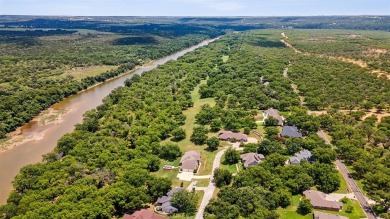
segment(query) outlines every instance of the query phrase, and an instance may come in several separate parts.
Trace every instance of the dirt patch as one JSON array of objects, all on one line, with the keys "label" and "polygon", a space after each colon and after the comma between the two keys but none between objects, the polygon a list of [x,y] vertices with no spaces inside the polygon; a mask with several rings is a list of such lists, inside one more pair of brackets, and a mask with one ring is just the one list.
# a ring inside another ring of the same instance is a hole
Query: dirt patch
[{"label": "dirt patch", "polygon": [[377,117],[378,118],[376,122],[376,123],[380,123],[382,119],[382,118],[390,116],[390,113],[388,112],[378,112],[377,109],[371,109],[367,114],[362,117],[362,120],[364,120],[371,116],[373,116],[373,115]]},{"label": "dirt patch", "polygon": [[28,123],[14,131],[8,134],[8,139],[0,143],[0,152],[6,151],[26,142],[34,140],[41,140],[44,136],[45,132],[43,131],[49,126],[56,125],[63,122],[62,118],[65,114],[69,112],[64,110],[57,110],[52,107],[42,112],[36,117]]}]

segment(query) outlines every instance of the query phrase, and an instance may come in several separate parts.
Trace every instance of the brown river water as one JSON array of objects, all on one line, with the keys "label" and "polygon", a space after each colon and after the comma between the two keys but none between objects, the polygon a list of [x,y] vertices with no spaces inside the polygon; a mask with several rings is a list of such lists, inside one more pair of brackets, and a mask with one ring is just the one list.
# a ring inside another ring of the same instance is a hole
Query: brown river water
[{"label": "brown river water", "polygon": [[42,161],[42,155],[52,151],[55,147],[58,140],[63,135],[72,131],[75,124],[82,122],[82,115],[87,111],[95,108],[102,103],[102,99],[108,95],[114,89],[123,85],[125,80],[132,77],[135,74],[141,74],[146,71],[154,69],[159,65],[163,64],[171,60],[175,60],[181,56],[200,47],[207,45],[218,38],[204,41],[199,44],[160,59],[156,60],[137,68],[130,72],[114,79],[105,82],[90,88],[75,95],[71,96],[52,106],[53,110],[59,110],[68,112],[61,117],[61,122],[54,122],[44,125],[40,125],[37,121],[33,121],[25,125],[21,128],[22,132],[21,134],[28,139],[30,136],[39,136],[23,142],[10,149],[0,153],[0,204],[5,204],[8,196],[12,188],[12,181],[22,167],[28,164],[36,163]]}]

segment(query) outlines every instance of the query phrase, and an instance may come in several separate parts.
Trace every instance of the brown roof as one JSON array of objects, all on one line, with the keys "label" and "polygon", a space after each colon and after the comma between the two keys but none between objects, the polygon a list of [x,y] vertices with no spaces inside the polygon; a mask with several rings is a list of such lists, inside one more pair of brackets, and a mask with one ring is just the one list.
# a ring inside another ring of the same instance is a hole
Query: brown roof
[{"label": "brown roof", "polygon": [[180,161],[181,165],[181,169],[193,169],[193,170],[198,168],[200,160],[200,153],[201,152],[192,150],[193,151],[187,151],[183,156]]},{"label": "brown roof", "polygon": [[190,159],[192,160],[184,160],[181,165],[181,169],[193,169],[193,170],[198,168],[199,164],[197,160],[196,160]]},{"label": "brown roof", "polygon": [[152,211],[144,209],[142,209],[140,210],[135,212],[131,215],[127,214],[124,215],[123,219],[166,219],[166,218],[156,214]]},{"label": "brown roof", "polygon": [[218,138],[221,140],[228,141],[234,138],[235,139],[239,141],[247,141],[247,135],[240,133],[236,133],[229,131],[221,131]]},{"label": "brown roof", "polygon": [[343,205],[341,202],[333,201],[329,201],[325,199],[326,195],[323,193],[319,191],[309,190],[303,192],[304,196],[309,199],[314,208],[324,209],[335,210],[339,210],[341,209]]},{"label": "brown roof", "polygon": [[199,161],[201,156],[199,151],[197,151],[191,150],[193,151],[189,151],[185,152],[185,153],[182,157],[180,161],[181,163],[186,160],[195,160]]},{"label": "brown roof", "polygon": [[245,167],[256,165],[260,163],[261,161],[265,159],[264,155],[255,153],[248,153],[240,155],[240,156],[243,162]]},{"label": "brown roof", "polygon": [[268,117],[269,116],[274,118],[278,120],[278,125],[282,126],[283,124],[283,118],[281,117],[276,109],[271,108],[269,109],[265,111],[264,110],[264,114]]},{"label": "brown roof", "polygon": [[334,214],[332,214],[321,212],[314,211],[313,219],[349,219],[346,217]]}]

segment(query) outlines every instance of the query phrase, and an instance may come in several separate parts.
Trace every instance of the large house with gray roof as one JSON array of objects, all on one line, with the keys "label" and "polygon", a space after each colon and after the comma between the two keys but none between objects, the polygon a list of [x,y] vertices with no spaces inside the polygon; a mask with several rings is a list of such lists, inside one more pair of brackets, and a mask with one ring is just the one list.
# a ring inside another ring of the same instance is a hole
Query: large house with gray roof
[{"label": "large house with gray roof", "polygon": [[312,155],[310,151],[306,149],[300,151],[296,153],[295,152],[295,156],[290,157],[288,161],[289,164],[301,164],[299,163],[303,160],[312,161]]},{"label": "large house with gray roof", "polygon": [[176,207],[172,206],[171,201],[173,194],[174,194],[184,189],[180,187],[176,187],[169,191],[166,196],[159,197],[156,202],[155,204],[156,206],[156,210],[168,214],[172,214],[178,212],[178,210]]},{"label": "large house with gray roof", "polygon": [[282,132],[281,135],[283,137],[294,137],[301,138],[302,136],[302,132],[301,134],[296,126],[283,126]]}]

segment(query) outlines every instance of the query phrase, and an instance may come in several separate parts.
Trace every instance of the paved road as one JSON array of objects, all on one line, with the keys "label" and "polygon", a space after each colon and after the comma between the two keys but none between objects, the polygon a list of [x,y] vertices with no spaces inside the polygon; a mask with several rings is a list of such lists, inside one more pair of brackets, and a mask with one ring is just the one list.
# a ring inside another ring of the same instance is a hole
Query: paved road
[{"label": "paved road", "polygon": [[347,182],[348,185],[354,194],[357,199],[359,203],[363,209],[368,219],[376,219],[376,217],[371,208],[360,189],[352,178],[351,175],[346,167],[341,161],[342,160],[337,159],[336,162],[336,164],[337,166],[344,178]]},{"label": "paved road", "polygon": [[214,175],[214,170],[220,166],[222,155],[225,153],[226,149],[223,149],[223,150],[217,153],[214,160],[213,165],[213,170],[208,187],[204,190],[204,195],[200,206],[196,215],[195,219],[203,219],[203,216],[205,208],[209,202],[212,197],[214,192],[216,188],[212,180]]},{"label": "paved road", "polygon": [[[350,189],[354,194],[365,213],[368,219],[376,219],[376,217],[372,210],[370,205],[368,203],[359,187],[358,187],[356,183],[351,176],[351,175],[346,167],[342,162],[341,160],[337,159],[336,162],[337,167],[342,175],[343,177],[346,181]],[[317,135],[324,139],[327,144],[330,144],[330,142],[322,130],[321,130],[317,132]]]}]

